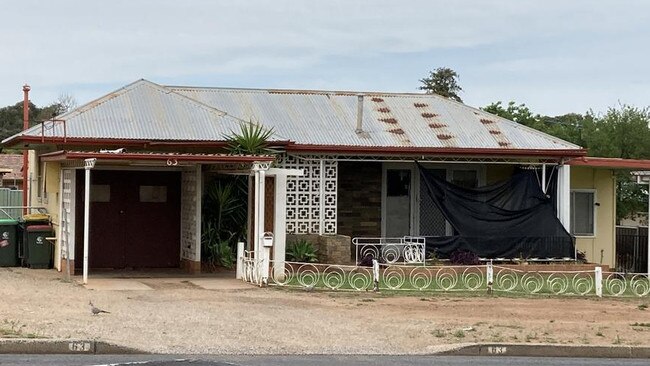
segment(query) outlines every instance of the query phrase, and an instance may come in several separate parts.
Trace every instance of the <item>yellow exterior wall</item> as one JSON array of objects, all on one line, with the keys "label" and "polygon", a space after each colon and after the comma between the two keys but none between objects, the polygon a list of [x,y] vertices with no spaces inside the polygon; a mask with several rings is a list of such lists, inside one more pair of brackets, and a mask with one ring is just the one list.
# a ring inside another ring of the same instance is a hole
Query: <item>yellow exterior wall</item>
[{"label": "yellow exterior wall", "polygon": [[[56,162],[48,162],[45,164],[41,163],[33,150],[30,150],[29,159],[29,174],[31,175],[29,196],[31,201],[31,206],[38,207],[44,207],[50,216],[57,238],[60,230],[60,219],[59,215],[60,203],[60,163]],[[60,264],[59,257],[60,250],[58,239],[55,243],[54,254],[54,265],[57,270]],[[42,175],[45,181],[39,180],[38,175]]]},{"label": "yellow exterior wall", "polygon": [[595,201],[598,205],[595,206],[595,235],[592,237],[576,237],[576,245],[578,250],[585,252],[587,261],[594,263],[599,263],[615,267],[615,235],[616,201],[615,178],[612,171],[607,169],[597,169],[589,167],[573,166],[571,169],[571,189],[595,189]]}]

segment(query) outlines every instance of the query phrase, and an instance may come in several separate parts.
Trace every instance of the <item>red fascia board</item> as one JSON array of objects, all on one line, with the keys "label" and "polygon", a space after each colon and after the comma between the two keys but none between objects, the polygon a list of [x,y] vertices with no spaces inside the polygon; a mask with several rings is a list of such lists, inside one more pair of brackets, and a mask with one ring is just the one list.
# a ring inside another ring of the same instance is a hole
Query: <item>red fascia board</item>
[{"label": "red fascia board", "polygon": [[377,155],[394,154],[433,155],[440,155],[451,156],[455,155],[470,156],[520,156],[543,157],[580,157],[587,154],[587,150],[583,149],[564,149],[560,150],[550,149],[515,149],[493,148],[440,148],[418,147],[386,147],[344,146],[320,145],[313,145],[293,144],[286,147],[287,151],[306,152],[339,153],[348,154],[352,153]]},{"label": "red fascia board", "polygon": [[[8,147],[11,147],[21,143],[49,144],[64,145],[87,146],[100,146],[104,147],[108,145],[122,147],[126,146],[137,147],[157,146],[182,147],[225,147],[229,143],[225,141],[207,141],[185,140],[144,140],[134,139],[102,138],[54,137],[24,136],[18,136],[3,144]],[[272,147],[277,146],[285,146],[291,143],[288,141],[273,141],[268,144]]]},{"label": "red fascia board", "polygon": [[574,159],[567,162],[568,165],[575,166],[582,166],[597,167],[627,169],[643,169],[650,170],[650,160],[627,159],[617,158],[586,157]]},{"label": "red fascia board", "polygon": [[143,161],[165,161],[169,159],[173,159],[182,162],[213,162],[236,163],[246,163],[258,161],[273,161],[275,157],[267,156],[246,156],[214,155],[170,154],[161,154],[117,153],[73,152],[60,151],[58,152],[48,153],[40,156],[43,161],[79,160],[84,159],[95,158],[99,160],[109,160],[118,161],[122,160]]}]

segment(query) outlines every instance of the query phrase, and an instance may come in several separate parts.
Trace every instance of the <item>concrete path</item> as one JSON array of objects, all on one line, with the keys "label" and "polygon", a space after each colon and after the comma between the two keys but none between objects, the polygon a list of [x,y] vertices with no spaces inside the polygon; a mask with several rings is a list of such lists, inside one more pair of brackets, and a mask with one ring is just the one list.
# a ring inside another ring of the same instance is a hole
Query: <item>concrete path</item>
[{"label": "concrete path", "polygon": [[207,290],[225,291],[232,290],[243,290],[255,288],[254,287],[240,280],[225,278],[94,278],[89,280],[88,284],[84,286],[88,289],[99,291],[144,291],[160,289],[187,288],[197,288]]}]

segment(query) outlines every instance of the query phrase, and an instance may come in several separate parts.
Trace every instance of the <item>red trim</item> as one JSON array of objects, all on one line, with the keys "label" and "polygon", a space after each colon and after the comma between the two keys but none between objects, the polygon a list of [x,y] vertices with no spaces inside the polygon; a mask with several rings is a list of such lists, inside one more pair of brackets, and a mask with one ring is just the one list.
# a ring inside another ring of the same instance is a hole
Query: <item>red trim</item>
[{"label": "red trim", "polygon": [[577,166],[604,167],[610,168],[633,169],[646,169],[650,170],[650,160],[629,159],[615,158],[589,157],[583,157],[581,158],[573,159],[567,162],[568,165]]},{"label": "red trim", "polygon": [[81,159],[95,158],[99,160],[116,160],[153,161],[165,161],[173,159],[179,162],[206,162],[249,163],[257,161],[273,161],[275,157],[267,156],[248,156],[226,155],[216,155],[157,153],[113,153],[56,151],[56,152],[44,154],[40,156],[43,161],[82,160]]},{"label": "red trim", "polygon": [[[168,141],[156,140],[122,139],[116,138],[104,138],[52,137],[28,136],[17,136],[3,144],[8,147],[21,143],[53,144],[60,145],[91,146],[96,146],[105,147],[110,146],[123,147],[127,146],[136,147],[160,146],[179,147],[210,147],[219,148],[227,146],[227,141],[206,141],[184,140],[166,140]],[[274,141],[270,143],[271,147],[276,146],[284,146],[289,144],[289,141]]]},{"label": "red trim", "polygon": [[516,149],[494,148],[441,148],[419,147],[387,147],[345,146],[317,145],[293,144],[286,147],[287,151],[337,153],[383,154],[381,155],[392,154],[433,155],[464,155],[484,156],[488,155],[493,156],[524,156],[547,157],[580,157],[586,155],[587,149],[565,149],[561,150],[549,149]]}]

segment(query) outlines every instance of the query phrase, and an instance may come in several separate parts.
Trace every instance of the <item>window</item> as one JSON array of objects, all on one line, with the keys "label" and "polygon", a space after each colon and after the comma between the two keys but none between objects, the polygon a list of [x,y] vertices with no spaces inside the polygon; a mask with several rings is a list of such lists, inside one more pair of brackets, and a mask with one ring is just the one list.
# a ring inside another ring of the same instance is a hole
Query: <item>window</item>
[{"label": "window", "polygon": [[595,191],[591,190],[571,191],[571,231],[573,235],[580,236],[594,236],[595,234],[595,197]]}]

